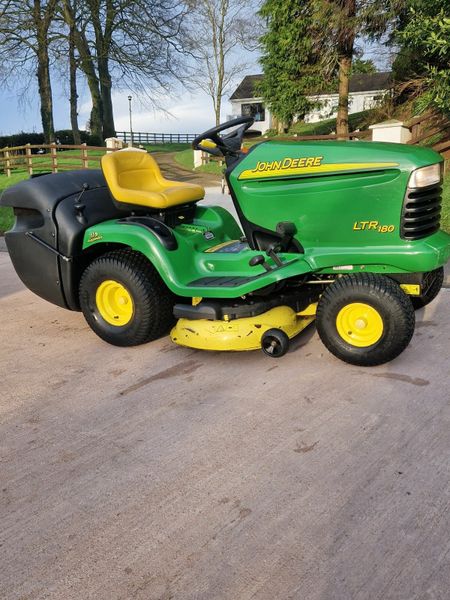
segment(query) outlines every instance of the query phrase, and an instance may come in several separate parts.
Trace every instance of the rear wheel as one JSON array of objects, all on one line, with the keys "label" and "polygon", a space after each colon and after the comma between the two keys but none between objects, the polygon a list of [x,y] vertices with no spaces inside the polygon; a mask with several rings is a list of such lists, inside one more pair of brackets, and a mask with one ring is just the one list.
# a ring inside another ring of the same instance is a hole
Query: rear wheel
[{"label": "rear wheel", "polygon": [[413,335],[415,323],[414,312],[411,302],[398,284],[384,276],[373,274],[345,275],[328,286],[319,301],[316,318],[317,330],[322,341],[330,352],[347,363],[364,366],[372,366],[385,363],[395,358],[407,347]]},{"label": "rear wheel", "polygon": [[133,346],[153,340],[167,333],[174,322],[173,311],[175,297],[165,285],[156,270],[143,255],[129,250],[120,250],[108,253],[94,260],[83,273],[80,284],[80,305],[86,320],[95,333],[105,341],[118,346]]},{"label": "rear wheel", "polygon": [[419,309],[425,306],[434,300],[440,291],[442,287],[444,279],[444,269],[445,268],[441,267],[429,273],[428,274],[425,279],[428,284],[427,291],[423,295],[416,297],[411,296],[411,301],[415,310]]}]

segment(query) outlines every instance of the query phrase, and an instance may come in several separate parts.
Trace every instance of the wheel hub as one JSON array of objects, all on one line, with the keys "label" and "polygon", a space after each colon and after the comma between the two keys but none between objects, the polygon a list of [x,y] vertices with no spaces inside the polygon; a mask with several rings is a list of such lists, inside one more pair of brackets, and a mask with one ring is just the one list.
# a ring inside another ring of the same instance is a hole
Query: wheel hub
[{"label": "wheel hub", "polygon": [[351,345],[359,347],[368,347],[378,342],[382,336],[384,330],[382,317],[378,311],[370,305],[363,303],[352,303],[343,307],[339,312],[336,319],[336,325],[338,333],[344,341]]},{"label": "wheel hub", "polygon": [[131,295],[123,285],[114,280],[105,280],[98,287],[96,293],[96,306],[102,318],[109,324],[117,326],[124,326],[131,320],[134,309],[133,301]]}]

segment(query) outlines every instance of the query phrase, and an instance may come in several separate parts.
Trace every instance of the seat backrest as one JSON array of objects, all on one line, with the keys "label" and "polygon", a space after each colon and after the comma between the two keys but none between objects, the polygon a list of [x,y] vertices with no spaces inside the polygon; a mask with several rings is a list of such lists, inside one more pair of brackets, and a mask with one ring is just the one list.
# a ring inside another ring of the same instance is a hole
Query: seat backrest
[{"label": "seat backrest", "polygon": [[105,154],[101,160],[102,170],[113,198],[119,202],[128,202],[127,190],[143,191],[141,190],[153,191],[164,181],[158,165],[152,156],[146,152],[126,150],[122,150]]}]

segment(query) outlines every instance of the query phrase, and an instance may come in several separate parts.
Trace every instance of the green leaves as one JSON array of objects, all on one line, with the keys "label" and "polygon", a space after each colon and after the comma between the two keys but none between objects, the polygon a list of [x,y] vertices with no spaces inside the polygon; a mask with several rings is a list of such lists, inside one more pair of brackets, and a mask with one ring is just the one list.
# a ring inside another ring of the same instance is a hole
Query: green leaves
[{"label": "green leaves", "polygon": [[421,70],[423,78],[423,88],[424,95],[421,104],[425,104],[427,108],[432,105],[450,115],[450,19],[449,15],[450,7],[450,0],[415,0],[408,14],[408,20],[403,30],[398,34],[405,48],[415,52],[417,57],[416,70]]},{"label": "green leaves", "polygon": [[317,66],[320,61],[319,54],[315,50],[315,40],[312,34],[314,27],[311,2],[307,1],[300,3],[294,0],[265,0],[259,13],[267,22],[267,32],[261,37],[262,53],[261,61],[264,71],[264,78],[260,86],[260,90],[267,104],[277,118],[287,125],[293,120],[294,116],[305,114],[313,105],[306,97],[307,93],[323,84],[323,79]]}]

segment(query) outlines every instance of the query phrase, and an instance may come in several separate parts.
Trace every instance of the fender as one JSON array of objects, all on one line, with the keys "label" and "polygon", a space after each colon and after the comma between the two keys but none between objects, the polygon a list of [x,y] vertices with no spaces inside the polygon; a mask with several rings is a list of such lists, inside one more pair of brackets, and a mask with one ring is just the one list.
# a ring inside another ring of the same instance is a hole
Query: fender
[{"label": "fender", "polygon": [[[110,220],[86,229],[83,241],[83,251],[99,244],[119,243],[143,254],[156,269],[164,282],[170,290],[176,294],[181,294],[183,285],[176,273],[183,269],[186,270],[186,256],[181,257],[180,246],[184,247],[183,240],[178,240],[178,247],[175,251],[166,249],[157,236],[148,229],[130,222],[121,224],[119,220]],[[167,255],[170,251],[170,261]]]}]

